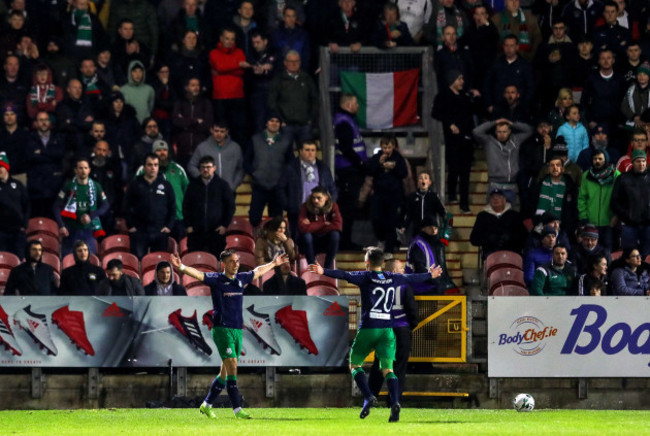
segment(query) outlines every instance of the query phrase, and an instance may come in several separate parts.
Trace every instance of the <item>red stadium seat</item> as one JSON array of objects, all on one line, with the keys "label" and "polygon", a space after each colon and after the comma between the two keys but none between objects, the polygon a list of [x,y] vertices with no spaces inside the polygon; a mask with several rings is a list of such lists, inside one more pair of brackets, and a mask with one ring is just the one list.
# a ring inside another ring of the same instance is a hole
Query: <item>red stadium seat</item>
[{"label": "red stadium seat", "polygon": [[[611,260],[614,261],[618,259],[622,256],[622,250],[618,250],[620,251],[612,252],[611,255]],[[647,260],[646,261],[647,263]]]},{"label": "red stadium seat", "polygon": [[207,286],[203,285],[199,285],[191,288],[187,289],[186,290],[188,296],[209,296],[211,295],[210,288]]},{"label": "red stadium seat", "polygon": [[2,267],[1,269],[0,267],[0,295],[4,295],[4,292],[6,285],[11,269]]},{"label": "red stadium seat", "polygon": [[494,289],[491,295],[494,296],[528,296],[529,294],[528,290],[522,286],[514,285],[501,285]]},{"label": "red stadium seat", "polygon": [[28,237],[36,233],[46,233],[58,239],[59,235],[59,229],[58,225],[54,220],[44,217],[35,217],[30,219],[28,223],[28,227],[26,233]]},{"label": "red stadium seat", "polygon": [[142,273],[142,286],[146,286],[151,283],[154,279],[156,274],[155,270],[148,270],[148,271]]},{"label": "red stadium seat", "polygon": [[255,242],[253,238],[249,236],[245,235],[233,234],[235,235],[226,235],[226,249],[231,248],[237,251],[242,251],[247,252],[253,254],[255,253]]},{"label": "red stadium seat", "polygon": [[242,235],[246,235],[252,238],[253,236],[253,228],[248,219],[240,217],[234,217],[228,227],[227,226],[226,235],[237,234]]},{"label": "red stadium seat", "polygon": [[336,296],[341,295],[337,289],[330,286],[320,285],[316,286],[308,287],[307,290],[307,295],[312,296]]},{"label": "red stadium seat", "polygon": [[[298,264],[297,271],[301,276],[306,270],[307,272],[308,263],[305,257],[304,256],[300,256],[297,262]],[[325,254],[318,254],[316,257],[316,261],[322,266],[324,265],[325,259]],[[336,260],[334,260],[333,263],[332,268],[335,269],[336,267]]]},{"label": "red stadium seat", "polygon": [[124,274],[128,275],[137,279],[140,280],[140,277],[138,273],[134,271],[129,268],[124,268],[123,271]]},{"label": "red stadium seat", "polygon": [[162,252],[152,252],[144,256],[141,261],[141,271],[144,278],[144,273],[150,270],[154,270],[159,262],[164,261],[170,262],[171,254],[167,252]]},{"label": "red stadium seat", "polygon": [[495,268],[488,278],[488,283],[489,295],[491,295],[495,288],[501,285],[511,285],[509,284],[525,287],[524,275],[523,271],[516,268],[508,267],[496,269]]},{"label": "red stadium seat", "polygon": [[38,232],[30,236],[29,240],[38,240],[42,245],[44,252],[48,252],[60,257],[60,244],[59,239],[52,236],[48,233],[42,233]]},{"label": "red stadium seat", "polygon": [[209,271],[219,271],[219,263],[216,257],[210,253],[199,251],[194,252],[188,253],[182,257],[182,263],[187,266],[191,266],[199,269],[203,268]]},{"label": "red stadium seat", "polygon": [[109,261],[113,259],[118,259],[122,261],[125,270],[129,270],[136,274],[139,279],[139,270],[140,272],[139,262],[136,256],[130,253],[126,252],[114,252],[105,255],[102,259],[102,266],[105,270]]},{"label": "red stadium seat", "polygon": [[495,252],[487,256],[484,266],[485,276],[488,277],[494,269],[504,266],[508,266],[516,268],[523,270],[523,261],[521,256],[517,253],[509,251],[503,251]]},{"label": "red stadium seat", "polygon": [[181,258],[186,254],[189,252],[187,244],[188,239],[189,238],[185,237],[180,241],[180,250],[179,255]]},{"label": "red stadium seat", "polygon": [[130,239],[128,235],[119,234],[115,235],[109,236],[103,239],[100,245],[99,253],[102,258],[107,254],[115,252],[130,252]]},{"label": "red stadium seat", "polygon": [[178,248],[179,246],[177,242],[172,236],[168,237],[168,241],[167,252],[172,253],[176,253],[178,252]]},{"label": "red stadium seat", "polygon": [[304,271],[301,275],[301,278],[305,281],[307,288],[314,286],[327,286],[332,287],[338,289],[338,282],[336,279],[322,275],[312,273],[308,271]]},{"label": "red stadium seat", "polygon": [[260,277],[259,282],[259,286],[261,290],[264,283],[265,282],[274,276],[276,270],[272,269],[269,271],[268,271]]},{"label": "red stadium seat", "polygon": [[49,252],[44,251],[42,255],[42,262],[47,264],[53,267],[55,271],[59,274],[61,273],[61,262],[60,257],[56,255]]},{"label": "red stadium seat", "polygon": [[[75,263],[74,254],[70,253],[63,258],[62,263],[62,269],[65,269],[69,267],[74,265]],[[89,262],[94,265],[99,266],[101,266],[101,263],[97,257],[93,254],[89,254]]]},{"label": "red stadium seat", "polygon": [[0,252],[0,268],[8,268],[10,269],[14,267],[19,265],[21,262],[19,258],[15,255],[13,253],[7,252]]},{"label": "red stadium seat", "polygon": [[243,268],[242,271],[247,270],[252,270],[256,267],[255,258],[254,254],[248,252],[242,251],[236,251],[239,256],[240,264],[240,268]]}]

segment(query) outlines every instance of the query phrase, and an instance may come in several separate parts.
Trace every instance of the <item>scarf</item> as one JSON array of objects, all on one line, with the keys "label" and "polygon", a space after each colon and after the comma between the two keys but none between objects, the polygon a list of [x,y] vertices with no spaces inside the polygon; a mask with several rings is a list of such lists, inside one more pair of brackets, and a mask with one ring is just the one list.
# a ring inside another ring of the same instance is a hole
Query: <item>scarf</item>
[{"label": "scarf", "polygon": [[85,95],[96,95],[101,96],[101,93],[97,85],[98,80],[98,76],[96,73],[92,78],[82,77],[82,81],[84,85],[85,89]]},{"label": "scarf", "polygon": [[[501,14],[502,20],[501,37],[504,38],[510,34],[514,34],[518,36],[519,40],[519,47],[523,52],[527,52],[531,50],[529,30],[523,10],[521,8],[517,11],[517,15],[513,17],[509,11],[505,11]],[[517,25],[517,29],[513,28]]]},{"label": "scarf", "polygon": [[[443,42],[442,37],[442,32],[444,28],[447,24],[453,24],[447,22],[446,8],[442,7],[438,12],[436,18],[436,35],[437,43],[438,47],[441,47]],[[457,37],[459,38],[464,34],[463,16],[458,8],[454,7],[454,9],[450,8],[451,14],[455,15]]]},{"label": "scarf", "polygon": [[51,84],[42,85],[36,84],[31,87],[29,97],[31,106],[35,106],[40,103],[49,103],[55,100],[56,94],[56,89],[55,85]]},{"label": "scarf", "polygon": [[77,26],[77,32],[75,44],[78,46],[88,47],[92,47],[92,25],[91,21],[90,14],[86,11],[75,9],[72,14],[72,22],[73,26]]},{"label": "scarf", "polygon": [[269,147],[273,146],[280,138],[280,133],[276,133],[273,137],[269,136],[268,131],[265,130],[264,133],[264,137],[265,141]]},{"label": "scarf", "polygon": [[553,183],[550,176],[547,176],[543,181],[540,191],[536,214],[540,215],[546,212],[551,212],[558,216],[562,216],[562,210],[563,202],[566,190],[566,186],[564,178],[558,183]]},{"label": "scarf", "polygon": [[616,170],[615,166],[612,163],[598,172],[597,173],[593,166],[589,170],[587,178],[601,185],[608,185],[614,183],[614,177]]},{"label": "scarf", "polygon": [[[77,221],[77,193],[79,186],[76,176],[71,183],[71,187],[69,196],[65,206],[61,214],[62,217]],[[95,183],[92,179],[88,179],[88,196],[89,212],[94,212],[97,208],[97,188]],[[94,231],[93,236],[98,237],[105,236],[105,233],[102,228],[100,219],[96,217],[91,220],[91,225]]]}]

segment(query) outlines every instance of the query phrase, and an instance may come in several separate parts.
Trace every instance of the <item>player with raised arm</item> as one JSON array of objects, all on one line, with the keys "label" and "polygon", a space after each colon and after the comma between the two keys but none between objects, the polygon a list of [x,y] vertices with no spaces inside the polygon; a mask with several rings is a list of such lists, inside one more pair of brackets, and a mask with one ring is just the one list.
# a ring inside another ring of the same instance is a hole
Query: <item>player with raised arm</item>
[{"label": "player with raised arm", "polygon": [[399,286],[407,284],[420,283],[430,278],[438,278],[442,273],[441,266],[431,265],[428,273],[414,274],[400,274],[383,271],[384,259],[384,252],[376,247],[368,247],[365,257],[366,271],[349,272],[338,270],[325,269],[317,263],[308,266],[310,272],[348,281],[360,288],[362,313],[358,331],[350,351],[350,369],[354,380],[364,396],[364,402],[360,415],[361,420],[367,417],[371,408],[376,402],[376,397],[372,394],[362,365],[368,355],[374,350],[379,360],[380,367],[388,387],[391,406],[389,422],[398,422],[401,407],[399,403],[399,382],[393,371],[393,363],[396,349],[394,333],[392,327],[391,311],[395,300],[395,293]]},{"label": "player with raised arm", "polygon": [[244,287],[275,267],[287,262],[289,257],[285,254],[276,256],[271,262],[259,266],[252,271],[239,273],[239,256],[233,249],[226,249],[220,255],[220,260],[224,265],[224,272],[203,272],[191,267],[183,265],[176,254],[171,255],[171,264],[181,272],[201,281],[210,287],[213,306],[213,321],[212,336],[223,362],[219,374],[212,383],[208,394],[199,410],[209,418],[217,418],[212,405],[222,390],[226,388],[236,418],[250,419],[250,415],[243,410],[237,384],[237,363],[241,351],[243,318],[242,311]]}]

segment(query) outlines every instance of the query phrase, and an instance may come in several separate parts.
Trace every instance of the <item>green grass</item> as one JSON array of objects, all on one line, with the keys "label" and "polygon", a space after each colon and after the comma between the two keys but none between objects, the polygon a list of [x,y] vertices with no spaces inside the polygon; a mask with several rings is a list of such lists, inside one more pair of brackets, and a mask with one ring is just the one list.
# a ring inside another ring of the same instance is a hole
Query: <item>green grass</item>
[{"label": "green grass", "polygon": [[396,435],[442,435],[446,436],[513,435],[637,435],[650,434],[650,412],[638,411],[536,410],[530,413],[518,413],[513,410],[403,409],[400,423],[387,423],[389,410],[384,408],[373,409],[369,417],[364,420],[358,418],[359,409],[247,409],[254,419],[246,421],[235,420],[230,409],[218,409],[218,420],[210,420],[199,414],[198,410],[184,409],[110,409],[88,410],[0,411],[0,435],[42,435],[53,436],[76,435],[187,435],[200,436],[216,434],[223,435],[295,436],[300,435],[353,435],[357,436]]}]

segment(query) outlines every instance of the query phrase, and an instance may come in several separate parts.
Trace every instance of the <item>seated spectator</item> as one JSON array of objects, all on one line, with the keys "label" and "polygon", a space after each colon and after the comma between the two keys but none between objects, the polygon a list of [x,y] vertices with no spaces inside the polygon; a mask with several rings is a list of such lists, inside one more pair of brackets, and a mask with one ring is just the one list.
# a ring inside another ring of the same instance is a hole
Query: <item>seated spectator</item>
[{"label": "seated spectator", "polygon": [[100,267],[92,264],[89,260],[89,248],[86,242],[82,240],[77,240],[74,245],[72,253],[75,260],[75,264],[63,270],[61,276],[61,282],[57,295],[67,295],[90,296],[98,295],[98,290],[101,283],[107,280],[105,271]]},{"label": "seated spectator", "polygon": [[642,261],[642,257],[638,249],[634,248],[628,248],[623,250],[622,256],[613,267],[611,277],[612,295],[639,296],[650,295],[650,278],[648,272],[648,264]]},{"label": "seated spectator", "polygon": [[98,288],[98,295],[113,296],[126,296],[130,297],[139,296],[144,296],[145,292],[139,279],[126,274],[123,271],[123,264],[121,260],[117,259],[112,259],[107,263],[106,272],[108,280],[102,282]]},{"label": "seated spectator", "polygon": [[25,262],[13,268],[9,275],[5,289],[4,295],[19,295],[23,296],[34,295],[45,295],[43,296],[55,295],[56,291],[59,286],[59,280],[56,276],[53,267],[42,262],[43,247],[41,242],[37,240],[32,240],[27,243],[25,254]]},{"label": "seated spectator", "polygon": [[506,201],[506,198],[502,191],[497,188],[493,188],[489,193],[489,200],[483,211],[478,214],[470,236],[470,241],[472,245],[481,247],[482,258],[485,259],[490,254],[496,251],[505,250],[521,253],[523,248],[526,235],[526,230],[523,224],[522,216],[516,211],[512,209],[511,204]]},{"label": "seated spectator", "polygon": [[31,120],[35,120],[36,114],[40,111],[44,111],[53,116],[55,112],[56,106],[63,98],[63,93],[62,89],[55,85],[54,86],[52,73],[49,67],[44,64],[40,64],[35,68],[31,89],[30,87],[28,98],[26,103],[28,116]]},{"label": "seated spectator", "polygon": [[301,278],[296,276],[292,273],[290,263],[283,263],[283,264],[274,268],[275,274],[263,283],[263,295],[306,295],[306,282]]},{"label": "seated spectator", "polygon": [[383,7],[383,13],[381,19],[375,23],[373,31],[370,38],[371,44],[379,48],[393,48],[399,46],[410,46],[414,43],[410,33],[406,24],[400,21],[400,15],[397,5],[390,3],[386,3]]},{"label": "seated spectator", "polygon": [[566,122],[561,125],[557,132],[557,137],[562,136],[566,141],[568,152],[568,159],[573,162],[577,162],[580,152],[588,148],[589,146],[589,136],[586,128],[581,122],[581,117],[579,108],[576,104],[567,109],[565,116]]},{"label": "seated spectator", "polygon": [[426,216],[421,222],[420,232],[416,235],[408,249],[406,258],[407,264],[406,272],[413,273],[421,273],[429,270],[430,267],[435,264],[441,267],[443,271],[441,276],[435,279],[430,279],[421,284],[413,284],[412,286],[415,293],[420,294],[431,294],[436,295],[443,294],[448,290],[455,289],[456,287],[448,273],[445,254],[445,246],[440,239],[438,221],[432,216]]},{"label": "seated spectator", "polygon": [[282,216],[276,216],[264,223],[260,237],[255,241],[255,257],[256,265],[261,265],[269,263],[276,256],[286,253],[289,257],[290,262],[296,260],[296,254],[294,242],[288,234],[287,225]]},{"label": "seated spectator", "polygon": [[596,255],[606,257],[608,264],[611,263],[611,255],[608,249],[599,244],[599,235],[598,228],[591,224],[587,224],[579,229],[578,245],[572,250],[570,257],[571,261],[579,274],[583,274],[587,272],[589,267],[589,257]]},{"label": "seated spectator", "polygon": [[402,214],[400,230],[403,234],[408,228],[412,226],[412,236],[414,237],[419,231],[423,219],[427,216],[438,217],[441,219],[445,217],[447,212],[437,193],[431,188],[432,182],[430,174],[426,171],[420,171],[417,177],[417,189],[406,198],[405,205],[402,210]]},{"label": "seated spectator", "polygon": [[62,238],[61,254],[65,256],[73,251],[73,244],[78,240],[85,241],[92,254],[96,254],[96,238],[105,236],[100,217],[106,213],[110,206],[100,184],[90,178],[90,167],[89,158],[79,158],[75,168],[75,177],[63,187],[53,207],[53,213],[59,227],[59,233]]},{"label": "seated spectator", "polygon": [[573,283],[576,277],[576,273],[575,269],[571,263],[567,261],[567,248],[559,244],[552,249],[552,261],[544,264],[536,268],[532,282],[530,286],[530,295],[547,296],[560,296],[567,295],[573,288]]},{"label": "seated spectator", "polygon": [[153,88],[146,83],[146,75],[144,66],[142,62],[136,60],[129,63],[127,75],[127,83],[120,88],[120,91],[124,97],[124,102],[134,107],[136,111],[136,117],[139,123],[142,123],[146,118],[151,116],[154,107],[155,99],[155,92]]},{"label": "seated spectator", "polygon": [[541,221],[533,223],[535,224],[526,241],[524,252],[527,252],[532,249],[540,247],[542,244],[542,239],[541,232],[545,226],[550,226],[554,229],[557,236],[557,243],[564,245],[571,252],[571,247],[568,235],[561,227],[561,222],[559,217],[549,211],[538,217]]},{"label": "seated spectator", "polygon": [[5,251],[10,252],[19,257],[23,256],[25,251],[26,239],[26,230],[28,225],[30,204],[26,189],[22,183],[9,175],[10,164],[6,152],[0,152],[0,251]]},{"label": "seated spectator", "polygon": [[646,61],[638,66],[636,72],[636,81],[631,84],[627,90],[621,104],[621,110],[626,120],[626,125],[630,128],[636,128],[640,127],[640,118],[644,111],[650,107],[650,64]]},{"label": "seated spectator", "polygon": [[530,249],[525,255],[523,264],[524,278],[525,283],[530,286],[533,280],[533,278],[538,267],[552,261],[553,255],[553,247],[556,245],[557,235],[555,228],[547,225],[542,228],[541,235],[541,246]]},{"label": "seated spectator", "polygon": [[574,294],[581,296],[596,296],[607,295],[608,279],[607,275],[608,261],[602,254],[596,254],[588,256],[586,273],[579,276],[575,283],[575,290]]},{"label": "seated spectator", "polygon": [[324,251],[326,255],[324,264],[324,268],[332,268],[335,257],[338,251],[340,236],[342,229],[342,218],[337,203],[333,201],[328,191],[320,185],[312,189],[312,193],[308,200],[301,206],[298,223],[300,234],[299,244],[306,257],[309,264],[314,264],[316,259],[316,253]]},{"label": "seated spectator", "polygon": [[148,296],[186,296],[187,292],[183,286],[175,282],[173,269],[168,261],[161,261],[156,266],[154,279],[151,283],[144,287],[144,293]]},{"label": "seated spectator", "polygon": [[646,153],[646,157],[650,151],[649,147],[648,138],[646,131],[638,129],[633,132],[632,138],[628,147],[626,154],[621,157],[616,164],[616,168],[621,174],[629,172],[633,169],[631,154],[636,150]]}]

